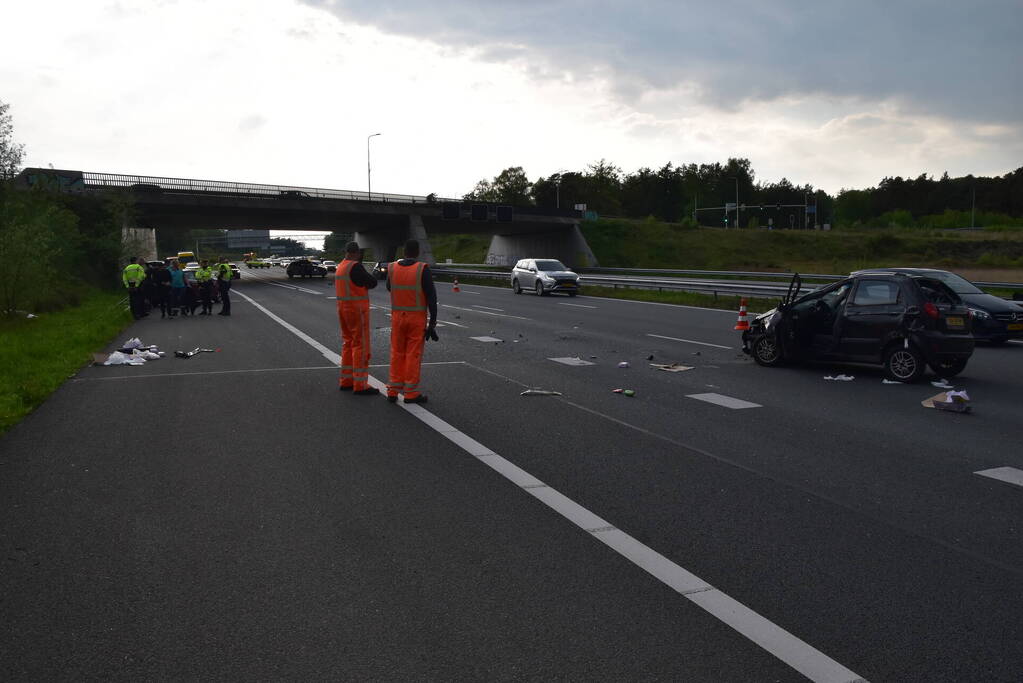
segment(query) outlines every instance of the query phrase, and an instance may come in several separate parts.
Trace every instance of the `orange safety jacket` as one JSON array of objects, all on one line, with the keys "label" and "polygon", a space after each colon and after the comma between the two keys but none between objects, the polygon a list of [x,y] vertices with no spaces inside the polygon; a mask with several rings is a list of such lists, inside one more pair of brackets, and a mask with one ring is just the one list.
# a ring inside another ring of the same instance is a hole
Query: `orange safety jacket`
[{"label": "orange safety jacket", "polygon": [[426,316],[427,306],[426,297],[422,287],[422,275],[427,263],[418,262],[404,267],[397,262],[393,262],[388,265],[388,278],[390,283],[391,307],[393,311],[421,312]]},{"label": "orange safety jacket", "polygon": [[351,305],[356,306],[364,304],[367,308],[369,304],[368,289],[354,284],[350,276],[350,271],[359,261],[345,259],[336,267],[335,287],[338,305],[342,306]]}]

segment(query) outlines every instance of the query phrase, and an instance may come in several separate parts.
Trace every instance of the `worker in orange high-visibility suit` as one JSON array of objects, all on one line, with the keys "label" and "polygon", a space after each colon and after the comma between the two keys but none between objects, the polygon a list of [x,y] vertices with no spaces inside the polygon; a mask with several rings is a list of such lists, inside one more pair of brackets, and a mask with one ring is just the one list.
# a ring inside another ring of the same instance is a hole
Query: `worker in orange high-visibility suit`
[{"label": "worker in orange high-visibility suit", "polygon": [[369,307],[368,290],[376,287],[377,281],[361,265],[361,251],[357,242],[349,242],[346,246],[344,259],[336,268],[335,285],[342,340],[341,369],[339,387],[340,391],[352,391],[357,395],[379,395],[379,389],[368,386],[368,371],[370,356]]},{"label": "worker in orange high-visibility suit", "polygon": [[392,312],[391,331],[390,372],[387,388],[387,400],[396,403],[399,393],[403,394],[405,403],[426,403],[427,397],[421,393],[419,384],[423,349],[426,337],[437,340],[435,328],[437,320],[437,300],[436,291],[428,265],[417,260],[421,249],[417,240],[407,240],[404,249],[404,259],[388,264],[388,277],[387,286],[390,291]]}]

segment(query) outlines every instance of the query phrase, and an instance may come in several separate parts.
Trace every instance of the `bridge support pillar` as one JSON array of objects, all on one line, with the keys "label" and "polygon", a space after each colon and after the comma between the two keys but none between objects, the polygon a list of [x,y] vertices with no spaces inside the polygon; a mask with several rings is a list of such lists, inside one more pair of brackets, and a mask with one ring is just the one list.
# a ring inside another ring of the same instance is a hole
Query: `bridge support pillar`
[{"label": "bridge support pillar", "polygon": [[122,224],[122,248],[126,256],[138,256],[143,258],[147,261],[157,260],[156,230],[152,228],[141,228],[132,226],[126,219]]},{"label": "bridge support pillar", "polygon": [[512,266],[519,260],[525,258],[556,258],[571,268],[593,267],[599,264],[579,228],[578,224],[574,224],[566,229],[551,232],[498,235],[493,235],[485,263],[493,265]]},{"label": "bridge support pillar", "polygon": [[401,257],[401,249],[407,239],[417,239],[420,244],[420,255],[419,259],[430,264],[434,263],[432,249],[421,215],[414,214],[409,216],[408,230],[394,229],[375,229],[371,231],[356,232],[352,238],[363,248],[372,249],[374,261],[390,261]]}]

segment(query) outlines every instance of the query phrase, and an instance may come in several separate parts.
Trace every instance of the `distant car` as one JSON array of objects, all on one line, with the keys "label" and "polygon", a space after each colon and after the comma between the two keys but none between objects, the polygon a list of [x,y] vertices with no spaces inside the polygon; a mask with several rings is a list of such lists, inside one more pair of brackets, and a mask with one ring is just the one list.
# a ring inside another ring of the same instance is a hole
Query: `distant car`
[{"label": "distant car", "polygon": [[793,361],[812,360],[877,363],[882,365],[889,380],[912,382],[921,379],[928,364],[940,378],[949,378],[962,372],[974,350],[969,306],[942,280],[918,274],[866,271],[800,296],[801,281],[798,275],[793,277],[787,294],[778,307],[756,316],[742,335],[743,348],[759,365],[771,367]]},{"label": "distant car", "polygon": [[959,275],[944,270],[915,268],[889,268],[858,271],[854,274],[885,272],[903,273],[908,275],[932,278],[941,281],[959,295],[968,306],[973,317],[972,330],[975,339],[996,345],[1003,344],[1011,338],[1023,338],[1023,306],[984,292]]},{"label": "distant car", "polygon": [[327,270],[321,266],[313,263],[307,259],[298,259],[291,262],[287,267],[287,274],[290,279],[296,277],[311,277],[318,276],[322,278],[326,276]]},{"label": "distant car", "polygon": [[372,274],[379,280],[386,280],[388,275],[388,268],[389,262],[377,261],[372,269]]},{"label": "distant car", "polygon": [[267,268],[271,267],[271,262],[257,259],[253,259],[245,262],[245,264],[249,269],[256,268]]},{"label": "distant car", "polygon": [[335,261],[329,260],[323,260],[320,265],[325,268],[326,268],[328,272],[336,272],[337,264]]},{"label": "distant car", "polygon": [[198,262],[187,262],[183,270],[188,271],[195,271],[199,269],[200,265]]},{"label": "distant car", "polygon": [[531,290],[541,297],[556,292],[564,292],[571,296],[575,296],[580,292],[579,276],[559,261],[554,259],[522,259],[516,263],[510,275],[512,290],[517,294],[521,294],[523,290]]},{"label": "distant car", "polygon": [[236,264],[230,262],[229,266],[231,270],[233,275],[232,280],[237,280],[241,278],[241,274],[240,270]]}]

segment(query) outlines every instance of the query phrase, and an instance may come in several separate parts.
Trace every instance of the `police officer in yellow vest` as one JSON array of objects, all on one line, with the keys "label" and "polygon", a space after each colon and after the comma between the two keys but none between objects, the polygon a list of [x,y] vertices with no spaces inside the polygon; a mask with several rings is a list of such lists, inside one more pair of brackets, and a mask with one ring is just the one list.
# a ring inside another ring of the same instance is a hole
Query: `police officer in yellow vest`
[{"label": "police officer in yellow vest", "polygon": [[200,315],[212,315],[212,287],[213,271],[209,266],[209,260],[203,259],[200,263],[200,267],[196,272],[196,279],[199,285],[202,308]]},{"label": "police officer in yellow vest", "polygon": [[357,242],[349,242],[346,246],[344,260],[336,267],[335,286],[342,341],[341,368],[339,386],[340,391],[352,391],[356,395],[378,395],[379,389],[368,386],[368,371],[370,356],[369,305],[368,290],[376,287],[377,281],[361,265],[361,250]]},{"label": "police officer in yellow vest", "polygon": [[148,315],[144,309],[144,302],[142,285],[146,277],[145,268],[136,261],[140,260],[134,256],[129,259],[129,263],[125,268],[122,274],[122,280],[128,292],[131,311],[135,320],[138,320]]}]

